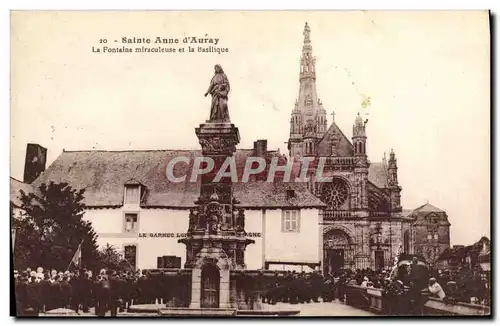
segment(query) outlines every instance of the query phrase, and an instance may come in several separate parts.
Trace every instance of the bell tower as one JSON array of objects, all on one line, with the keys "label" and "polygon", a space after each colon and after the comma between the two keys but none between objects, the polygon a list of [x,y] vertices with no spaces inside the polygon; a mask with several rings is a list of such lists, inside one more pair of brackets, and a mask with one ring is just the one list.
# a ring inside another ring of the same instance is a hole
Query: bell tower
[{"label": "bell tower", "polygon": [[[291,114],[290,127],[290,137],[288,143],[289,154],[291,158],[300,158],[311,152],[310,149],[315,145],[309,145],[315,142],[325,134],[327,130],[326,110],[324,109],[321,101],[318,97],[316,89],[316,78],[315,59],[312,54],[311,37],[311,29],[306,21],[303,32],[303,41],[302,54],[300,60],[299,83],[299,94]],[[307,146],[305,143],[305,133],[307,133]]]}]

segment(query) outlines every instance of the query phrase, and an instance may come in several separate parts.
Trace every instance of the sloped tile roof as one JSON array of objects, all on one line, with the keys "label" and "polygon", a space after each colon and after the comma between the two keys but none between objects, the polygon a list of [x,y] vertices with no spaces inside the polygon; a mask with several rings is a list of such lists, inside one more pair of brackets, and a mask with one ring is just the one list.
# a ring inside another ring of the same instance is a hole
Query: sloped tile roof
[{"label": "sloped tile roof", "polygon": [[[74,188],[79,189],[85,188],[85,204],[90,207],[109,206],[119,206],[123,204],[124,184],[132,179],[147,187],[147,196],[142,206],[185,208],[195,206],[194,201],[199,197],[200,178],[194,182],[190,182],[193,161],[195,157],[201,156],[201,150],[138,150],[136,151],[64,151],[32,184],[37,187],[42,183],[55,182],[66,182]],[[299,183],[287,184],[278,182],[274,183],[269,183],[262,181],[254,181],[246,183],[234,182],[234,195],[240,202],[240,206],[249,208],[296,207],[313,207],[320,208],[326,205],[307,190],[305,183]],[[188,175],[184,182],[174,183],[166,179],[166,167],[174,157],[183,156],[189,159],[190,164],[178,163],[174,165],[173,175],[177,177]],[[241,180],[246,158],[253,155],[253,149],[238,149],[234,155],[238,173],[238,180]],[[295,190],[295,197],[287,200],[286,191],[289,187]],[[280,153],[271,150],[268,155],[274,156]]]},{"label": "sloped tile roof", "polygon": [[433,212],[438,213],[444,213],[444,211],[428,203],[425,204],[415,209],[412,213],[418,213],[420,212],[425,213],[429,213]]},{"label": "sloped tile roof", "polygon": [[387,180],[387,174],[386,169],[383,163],[381,162],[371,162],[368,171],[368,177],[369,181],[379,188],[386,188],[388,183]]}]

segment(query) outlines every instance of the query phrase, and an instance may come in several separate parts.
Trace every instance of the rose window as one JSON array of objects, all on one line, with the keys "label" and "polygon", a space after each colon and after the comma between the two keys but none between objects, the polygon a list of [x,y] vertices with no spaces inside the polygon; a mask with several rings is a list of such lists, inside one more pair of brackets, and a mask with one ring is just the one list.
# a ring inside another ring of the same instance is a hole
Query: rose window
[{"label": "rose window", "polygon": [[340,179],[334,179],[332,183],[325,184],[323,187],[321,198],[324,202],[333,208],[337,208],[343,205],[346,201],[348,197],[348,188],[346,182]]}]

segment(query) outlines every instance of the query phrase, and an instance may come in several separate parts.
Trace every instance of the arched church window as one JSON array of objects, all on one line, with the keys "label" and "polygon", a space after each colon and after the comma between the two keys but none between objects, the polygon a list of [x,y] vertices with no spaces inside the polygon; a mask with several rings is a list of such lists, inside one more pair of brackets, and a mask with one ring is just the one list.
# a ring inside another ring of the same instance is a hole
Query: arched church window
[{"label": "arched church window", "polygon": [[329,205],[333,208],[338,208],[344,204],[347,200],[349,193],[348,187],[347,183],[343,180],[338,178],[333,178],[332,182],[324,185],[322,191],[321,198],[325,203]]}]

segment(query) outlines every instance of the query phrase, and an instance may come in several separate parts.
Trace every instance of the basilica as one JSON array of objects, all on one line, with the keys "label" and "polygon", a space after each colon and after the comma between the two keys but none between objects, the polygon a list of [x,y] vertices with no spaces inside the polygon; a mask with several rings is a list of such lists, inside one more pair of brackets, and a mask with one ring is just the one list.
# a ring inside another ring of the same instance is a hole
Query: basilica
[{"label": "basilica", "polygon": [[[366,268],[381,269],[390,265],[396,253],[401,251],[422,255],[430,263],[434,262],[441,252],[450,246],[449,223],[445,212],[427,203],[414,210],[404,210],[401,205],[401,194],[402,188],[398,181],[398,168],[396,154],[391,150],[389,158],[383,158],[382,162],[371,162],[366,150],[368,141],[367,120],[363,121],[359,113],[353,119],[352,136],[350,140],[334,121],[328,126],[326,116],[326,112],[316,90],[316,78],[315,59],[312,54],[311,29],[306,22],[303,33],[304,39],[300,62],[299,93],[291,114],[288,146],[290,159],[298,160],[309,157],[315,162],[326,162],[322,176],[329,176],[329,182],[311,182],[308,189],[328,207],[321,212],[320,225],[323,248],[322,266],[325,273],[342,268]],[[309,173],[314,175],[314,164],[311,164]]]},{"label": "basilica", "polygon": [[[298,97],[291,113],[288,155],[267,148],[267,140],[255,140],[253,148],[237,148],[233,156],[238,167],[243,168],[248,157],[260,157],[268,161],[274,160],[304,162],[304,158],[309,159],[308,172],[311,181],[290,183],[278,180],[270,183],[257,174],[247,182],[235,182],[232,187],[236,208],[245,214],[245,230],[252,243],[243,251],[236,253],[247,269],[320,270],[325,273],[333,273],[344,268],[355,269],[368,268],[377,269],[390,268],[397,253],[402,251],[423,256],[431,265],[450,244],[449,224],[446,212],[428,203],[414,209],[403,209],[401,202],[402,185],[398,183],[398,163],[394,152],[379,162],[372,162],[366,151],[368,140],[376,142],[376,135],[370,136],[367,123],[359,114],[353,117],[352,135],[349,139],[334,121],[328,126],[325,110],[316,90],[316,71],[311,42],[311,30],[306,22],[298,80],[300,86]],[[200,193],[200,182],[170,183],[164,174],[170,162],[180,156],[192,159],[203,155],[200,149],[107,151],[103,150],[64,151],[46,167],[47,149],[37,144],[27,144],[24,181],[11,178],[11,206],[16,210],[23,210],[19,201],[19,190],[36,193],[41,184],[65,182],[75,189],[84,189],[85,219],[91,222],[98,236],[98,246],[111,245],[123,251],[130,264],[140,269],[187,266],[186,246],[178,241],[185,237],[189,226],[190,215]],[[175,165],[176,172],[185,173],[190,171],[194,166]],[[315,177],[319,165],[324,165],[322,171],[323,180]]]}]

